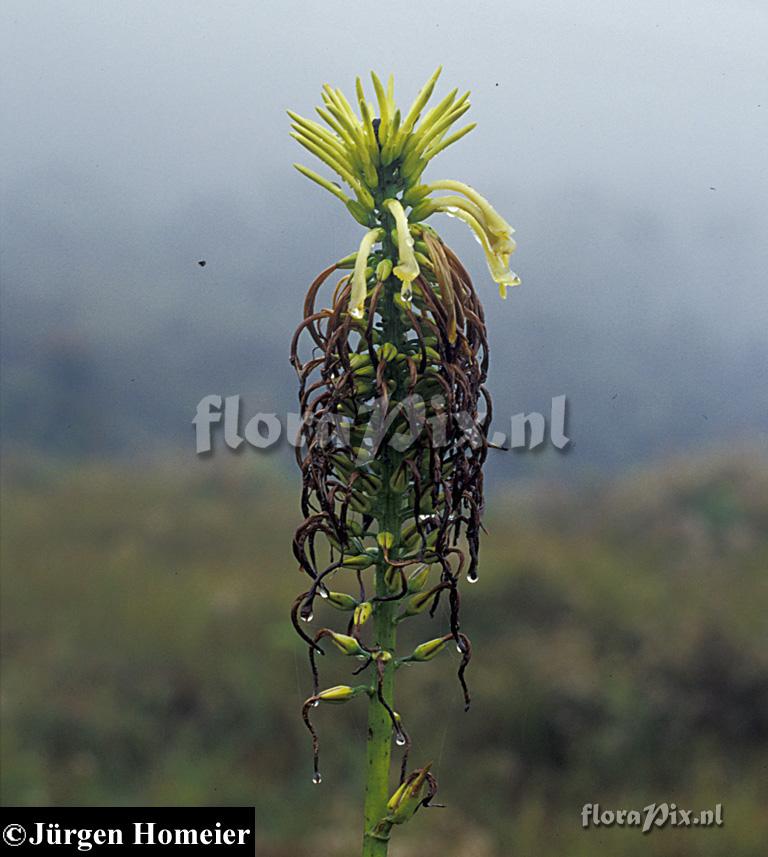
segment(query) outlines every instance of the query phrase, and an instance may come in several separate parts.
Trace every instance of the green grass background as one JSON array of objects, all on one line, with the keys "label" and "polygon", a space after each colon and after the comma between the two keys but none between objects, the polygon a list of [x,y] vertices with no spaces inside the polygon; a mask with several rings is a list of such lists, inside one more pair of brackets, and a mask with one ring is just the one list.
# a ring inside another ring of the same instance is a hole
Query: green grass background
[{"label": "green grass background", "polygon": [[[433,760],[445,809],[423,811],[393,840],[392,857],[635,857],[759,857],[768,841],[768,465],[759,455],[749,452],[678,459],[601,484],[496,487],[489,500],[479,586],[464,588],[463,625],[476,652],[469,674],[475,705],[463,714],[453,651],[400,673],[397,704],[415,741],[414,764]],[[310,689],[305,650],[288,623],[288,606],[304,584],[289,551],[296,522],[298,481],[254,458],[140,467],[53,463],[19,457],[6,461],[2,511],[2,801],[6,804],[255,804],[263,857],[340,857],[357,853],[360,828],[364,704],[318,709],[324,784],[312,785],[310,744],[299,714]],[[697,810],[722,802],[726,825],[717,829],[581,829],[581,806],[589,801],[614,810],[666,801]],[[329,653],[322,664],[327,685],[345,679],[349,664]],[[410,642],[433,637],[428,618],[404,633]],[[339,613],[317,609],[316,625],[339,621]]]}]

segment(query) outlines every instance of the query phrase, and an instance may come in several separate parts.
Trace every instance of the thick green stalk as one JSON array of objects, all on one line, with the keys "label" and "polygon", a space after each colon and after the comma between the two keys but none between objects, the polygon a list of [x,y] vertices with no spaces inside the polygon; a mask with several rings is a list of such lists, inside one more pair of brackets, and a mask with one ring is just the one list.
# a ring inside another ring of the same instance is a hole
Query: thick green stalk
[{"label": "thick green stalk", "polygon": [[[369,700],[365,804],[365,830],[363,842],[363,857],[386,857],[388,841],[373,835],[375,827],[387,815],[387,803],[390,795],[389,778],[393,727],[387,711],[374,693]],[[374,629],[377,644],[394,655],[396,627],[393,621],[393,602],[378,602],[374,611]],[[390,661],[385,667],[383,681],[383,695],[389,705],[394,705],[394,662]],[[387,590],[383,569],[377,569],[377,593],[386,594]]]},{"label": "thick green stalk", "polygon": [[[363,842],[363,857],[387,857],[388,839],[374,834],[375,827],[387,814],[387,803],[390,797],[389,776],[391,761],[393,726],[389,715],[375,693],[370,696],[368,715],[365,803],[365,824]],[[395,601],[375,601],[373,616],[375,644],[393,656],[384,666],[382,694],[390,708],[394,708],[394,691],[396,628],[394,620]],[[378,530],[393,533],[395,547],[399,541],[400,527],[400,495],[393,490],[389,481],[397,465],[391,460],[395,453],[382,444],[381,453],[384,459],[382,490],[378,497]],[[385,339],[398,346],[402,335],[392,296],[399,285],[393,276],[384,286],[380,308]],[[376,595],[383,596],[390,594],[385,575],[388,567],[382,561],[376,569]],[[389,217],[385,215],[382,219],[387,231],[383,244],[385,254],[395,253],[389,234]]]}]

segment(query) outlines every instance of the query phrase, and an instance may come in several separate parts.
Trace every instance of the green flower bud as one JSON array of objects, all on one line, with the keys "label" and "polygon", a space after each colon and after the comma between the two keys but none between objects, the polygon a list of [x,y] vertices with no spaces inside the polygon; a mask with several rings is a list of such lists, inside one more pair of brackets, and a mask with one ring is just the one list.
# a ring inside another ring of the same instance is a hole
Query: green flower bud
[{"label": "green flower bud", "polygon": [[328,635],[336,647],[344,654],[352,656],[365,656],[366,652],[355,638],[351,636],[334,632],[330,632]]},{"label": "green flower bud", "polygon": [[[408,538],[404,539],[404,546],[408,549],[412,549],[421,544],[421,537],[416,529]],[[433,530],[425,535],[425,542],[428,547],[432,547],[436,544],[439,534],[439,530]],[[425,503],[421,506],[424,507]]]},{"label": "green flower bud", "polygon": [[405,611],[397,618],[399,620],[422,613],[428,608],[435,597],[436,593],[430,590],[426,592],[421,592],[414,595],[405,602]]},{"label": "green flower bud", "polygon": [[408,581],[408,593],[416,593],[421,591],[426,584],[430,570],[429,566],[425,564],[422,564],[415,569],[409,576]]},{"label": "green flower bud", "polygon": [[372,614],[372,604],[369,602],[364,602],[357,605],[353,615],[353,621],[356,626],[361,626],[366,623]]},{"label": "green flower bud", "polygon": [[402,541],[403,547],[411,551],[421,544],[421,537],[415,527],[412,532],[407,536],[403,536]]},{"label": "green flower bud", "polygon": [[377,492],[381,489],[382,481],[378,476],[368,473],[364,473],[360,475],[359,480],[372,491]]},{"label": "green flower bud", "polygon": [[431,765],[427,766],[411,774],[392,796],[387,804],[388,814],[387,819],[393,824],[401,824],[409,820],[419,808],[426,797],[427,774]]},{"label": "green flower bud", "polygon": [[425,220],[436,212],[438,203],[437,203],[432,199],[426,198],[415,205],[410,213],[410,218],[411,222],[420,222]]},{"label": "green flower bud", "polygon": [[367,554],[360,554],[358,555],[348,556],[343,559],[342,564],[347,567],[364,570],[374,564],[375,558]]},{"label": "green flower bud", "polygon": [[392,261],[386,257],[378,263],[376,270],[376,277],[379,282],[385,282],[391,275],[393,267]]},{"label": "green flower bud", "polygon": [[365,378],[358,378],[355,382],[355,394],[364,399],[368,399],[372,395],[375,388],[373,382],[368,380]]},{"label": "green flower bud", "polygon": [[349,199],[346,203],[347,209],[360,224],[367,227],[371,227],[375,225],[372,213],[367,209],[358,201]]},{"label": "green flower bud", "polygon": [[444,649],[448,641],[451,638],[449,634],[448,637],[436,638],[426,642],[416,647],[411,655],[409,656],[408,660],[421,662],[430,660],[435,657],[438,653]]},{"label": "green flower bud", "polygon": [[363,536],[363,529],[361,523],[357,521],[348,521],[346,522],[346,526],[350,533],[356,536]]},{"label": "green flower bud", "polygon": [[330,545],[331,545],[335,548],[340,551],[342,550],[342,546],[338,539],[334,536],[330,534],[327,534],[326,537]]},{"label": "green flower bud", "polygon": [[317,694],[317,699],[324,702],[333,703],[343,703],[353,698],[366,690],[366,687],[353,687],[345,685],[338,685],[323,691]]},{"label": "green flower bud", "polygon": [[[390,480],[390,486],[394,491],[399,492],[405,491],[409,484],[410,471],[405,467],[401,465],[393,474]],[[407,431],[407,422],[405,428]]]},{"label": "green flower bud", "polygon": [[344,611],[351,611],[355,609],[358,604],[357,600],[348,594],[339,592],[329,591],[326,598],[329,604],[339,610]]},{"label": "green flower bud", "polygon": [[431,190],[428,185],[415,185],[408,189],[403,195],[403,202],[408,205],[414,206],[429,196]]},{"label": "green flower bud", "polygon": [[[368,498],[363,497],[356,492],[354,492],[350,500],[350,507],[355,511],[365,514],[369,513],[372,507],[372,501]],[[348,563],[345,561],[344,565],[349,565],[353,567],[367,568],[373,563],[371,562],[361,566],[356,566],[354,562]],[[348,559],[360,559],[358,558],[350,558]]]},{"label": "green flower bud", "polygon": [[350,459],[350,458],[339,453],[337,453],[330,457],[336,467],[343,475],[348,476],[350,475],[354,468],[354,464]]},{"label": "green flower bud", "polygon": [[[405,602],[405,607],[404,612],[397,617],[396,621],[399,622],[406,618],[417,615],[424,612],[433,604],[441,587],[439,586],[424,592],[419,592],[415,594]],[[405,660],[421,660],[428,659],[421,656],[425,652],[429,652],[429,649],[420,649],[416,649],[419,653],[420,657],[414,657],[415,653]],[[433,654],[437,654],[440,650],[438,647]],[[423,645],[428,647],[428,643]]]},{"label": "green flower bud", "polygon": [[388,566],[385,572],[385,583],[390,591],[401,590],[401,579],[397,568],[393,566]]},{"label": "green flower bud", "polygon": [[365,366],[369,366],[371,362],[370,354],[366,351],[364,352],[351,355],[349,360],[350,366],[354,371]]},{"label": "green flower bud", "polygon": [[392,533],[387,531],[383,531],[377,534],[377,542],[382,549],[390,550],[393,546],[394,542],[394,537]]},{"label": "green flower bud", "polygon": [[339,260],[336,264],[336,268],[341,269],[353,269],[355,264],[357,253],[353,253]]},{"label": "green flower bud", "polygon": [[379,354],[380,359],[389,362],[395,359],[398,353],[396,346],[390,342],[386,342],[381,348]]}]

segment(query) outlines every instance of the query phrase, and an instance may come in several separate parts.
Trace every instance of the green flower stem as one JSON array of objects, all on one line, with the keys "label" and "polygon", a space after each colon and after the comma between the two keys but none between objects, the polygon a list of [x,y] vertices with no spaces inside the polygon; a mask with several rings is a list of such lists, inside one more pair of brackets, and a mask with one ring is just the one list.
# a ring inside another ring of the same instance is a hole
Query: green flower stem
[{"label": "green flower stem", "polygon": [[[389,778],[393,729],[389,715],[374,693],[369,700],[365,802],[365,833],[363,839],[363,857],[386,857],[389,842],[372,835],[375,827],[387,814],[387,805],[390,795]],[[393,618],[395,602],[377,602],[374,612],[374,630],[376,639],[381,648],[393,653],[393,659],[385,666],[383,680],[383,696],[391,707],[394,701],[394,656],[396,628]],[[379,568],[376,573],[377,593],[386,594],[387,590],[383,569]]]},{"label": "green flower stem", "polygon": [[[393,726],[389,715],[375,693],[370,696],[368,716],[367,751],[365,801],[365,826],[363,840],[363,857],[387,857],[388,840],[373,834],[377,825],[387,814],[387,805],[390,795],[389,777],[391,762]],[[383,670],[382,695],[390,707],[394,709],[394,692],[396,625],[395,620],[396,602],[390,601],[375,602],[373,615],[375,643],[393,656]],[[391,488],[390,478],[399,463],[392,459],[397,455],[390,447],[382,446],[381,453],[383,457],[382,488],[378,498],[379,508],[378,522],[380,531],[393,533],[395,547],[399,541],[401,496]],[[383,287],[380,305],[384,339],[398,346],[402,339],[398,315],[393,302],[394,293],[399,290],[399,282],[392,275]],[[390,594],[385,578],[387,566],[383,562],[376,568],[376,595],[383,596]],[[390,236],[390,215],[383,215],[382,220],[386,228],[383,247],[385,257],[397,258]]]}]

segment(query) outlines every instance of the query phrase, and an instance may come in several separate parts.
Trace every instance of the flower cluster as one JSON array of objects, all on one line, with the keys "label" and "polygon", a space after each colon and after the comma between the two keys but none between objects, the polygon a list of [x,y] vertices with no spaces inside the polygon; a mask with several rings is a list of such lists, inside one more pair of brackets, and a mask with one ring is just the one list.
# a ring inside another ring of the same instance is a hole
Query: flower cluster
[{"label": "flower cluster", "polygon": [[[341,91],[326,85],[323,89],[324,106],[316,110],[328,127],[290,111],[293,137],[337,174],[356,196],[349,198],[340,186],[300,164],[293,165],[303,174],[342,200],[356,219],[371,230],[362,239],[355,260],[350,312],[360,319],[364,312],[365,275],[372,247],[383,238],[376,211],[387,211],[395,221],[398,258],[392,272],[402,282],[403,298],[408,301],[410,283],[419,275],[419,262],[413,248],[420,224],[433,214],[441,212],[461,219],[470,227],[482,247],[492,277],[504,298],[508,287],[520,284],[520,278],[509,269],[509,259],[515,248],[512,228],[479,192],[464,183],[447,179],[421,184],[421,175],[432,158],[475,128],[474,122],[451,134],[451,128],[470,107],[468,91],[459,97],[456,88],[422,117],[442,69],[438,68],[417,96],[404,117],[394,102],[394,83],[391,75],[385,88],[375,73],[371,74],[380,117],[374,118],[375,107],[366,100],[361,80],[357,78],[356,89],[359,117]],[[431,196],[440,191],[450,192],[445,196]]]},{"label": "flower cluster", "polygon": [[[453,91],[422,116],[440,73],[438,68],[405,114],[395,106],[392,77],[386,87],[372,74],[379,116],[357,80],[358,115],[341,92],[326,85],[318,114],[328,127],[290,112],[294,137],[336,173],[353,193],[301,165],[298,170],[340,199],[366,230],[356,251],[324,270],[309,287],[300,324],[292,341],[291,361],[299,376],[302,423],[297,459],[303,479],[302,519],[293,541],[293,556],[310,583],[293,604],[292,624],[307,645],[314,687],[302,715],[313,740],[315,782],[320,783],[318,736],[311,716],[316,707],[368,698],[368,748],[364,857],[384,855],[391,828],[408,820],[421,806],[429,806],[438,786],[428,764],[407,774],[411,740],[394,705],[394,680],[397,669],[430,661],[446,649],[459,652],[458,674],[467,710],[471,701],[464,675],[473,649],[460,624],[460,580],[476,581],[483,506],[483,466],[488,452],[492,402],[485,387],[488,365],[487,334],[482,306],[466,268],[426,220],[438,211],[460,218],[472,228],[502,295],[520,281],[508,266],[515,247],[510,226],[478,191],[458,181],[421,182],[424,169],[433,157],[474,128],[451,129],[469,107],[468,96]],[[366,683],[320,688],[318,661],[326,643],[358,664],[354,676],[370,675]],[[426,619],[446,624],[406,655],[398,655],[395,638],[401,621]],[[344,629],[308,630],[319,604],[347,615]],[[398,789],[389,793],[391,739],[403,750]],[[335,272],[340,275],[325,307],[318,305],[321,291]],[[403,445],[399,443],[413,419],[425,428]]]}]

